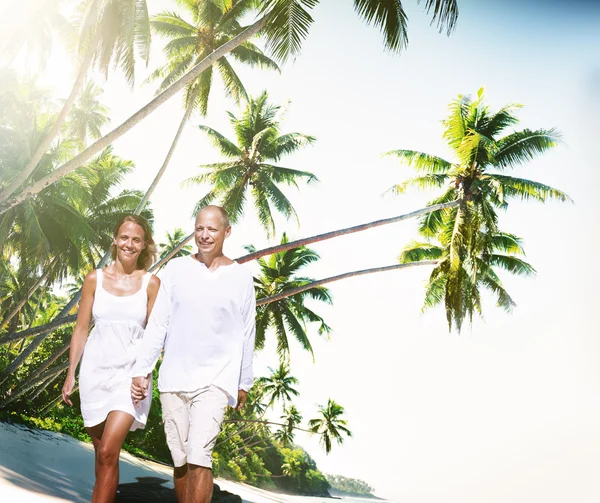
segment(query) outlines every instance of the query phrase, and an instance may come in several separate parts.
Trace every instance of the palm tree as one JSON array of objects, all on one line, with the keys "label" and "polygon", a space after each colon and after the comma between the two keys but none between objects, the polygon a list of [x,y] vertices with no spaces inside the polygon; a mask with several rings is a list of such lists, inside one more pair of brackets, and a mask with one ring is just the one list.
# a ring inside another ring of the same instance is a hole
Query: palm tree
[{"label": "palm tree", "polygon": [[81,141],[84,146],[86,145],[88,138],[97,139],[102,137],[101,128],[110,122],[108,115],[109,109],[98,100],[104,91],[92,81],[88,81],[79,96],[70,113],[67,125],[67,130],[69,135]]},{"label": "palm tree", "polygon": [[455,163],[436,156],[411,150],[388,151],[423,174],[392,187],[390,191],[399,195],[412,185],[421,188],[443,188],[443,193],[428,204],[435,204],[458,200],[458,206],[428,213],[420,220],[419,233],[427,238],[436,238],[441,244],[441,248],[432,248],[425,254],[428,243],[419,249],[425,258],[445,251],[444,260],[437,266],[436,275],[444,268],[445,302],[449,325],[454,320],[459,331],[466,312],[470,318],[474,310],[479,311],[478,299],[473,292],[469,293],[470,283],[464,281],[470,274],[468,269],[476,266],[479,257],[487,257],[495,251],[492,244],[498,234],[498,210],[506,210],[512,199],[546,201],[550,199],[570,201],[569,196],[559,190],[535,181],[505,175],[502,171],[525,163],[555,147],[561,138],[554,129],[520,130],[501,136],[506,129],[519,122],[514,113],[521,105],[508,105],[493,114],[483,102],[483,89],[479,89],[476,99],[461,95],[451,103],[449,116],[444,122],[444,137],[455,155]]},{"label": "palm tree", "polygon": [[[180,242],[186,235],[182,228],[176,227],[172,233],[167,232],[166,239],[167,237],[167,243],[158,243],[158,247],[160,254],[161,259],[171,253],[171,252]],[[192,251],[192,247],[190,245],[186,245],[178,250],[172,257],[173,258],[190,255]]]},{"label": "palm tree", "polygon": [[477,242],[474,251],[464,261],[456,274],[452,269],[450,257],[450,248],[451,244],[443,234],[439,238],[446,240],[440,244],[433,244],[429,242],[411,242],[403,251],[399,258],[401,263],[417,263],[423,260],[436,260],[437,264],[431,273],[426,290],[423,311],[444,302],[450,330],[453,324],[460,331],[464,318],[472,322],[474,312],[482,315],[481,296],[480,290],[484,288],[492,293],[496,298],[498,306],[509,313],[516,304],[505,289],[495,269],[502,269],[512,274],[523,276],[535,275],[535,268],[517,256],[524,254],[520,239],[512,234],[499,232],[492,234],[480,232],[476,235]]},{"label": "palm tree", "polygon": [[295,436],[294,431],[296,427],[302,422],[302,416],[295,406],[293,404],[288,408],[284,408],[284,414],[280,418],[283,422],[283,426],[275,432],[275,438],[285,447],[291,447]]},{"label": "palm tree", "polygon": [[339,445],[343,444],[344,440],[343,434],[350,438],[352,434],[348,428],[347,420],[341,418],[344,412],[344,408],[340,405],[330,398],[326,406],[320,406],[319,411],[320,417],[309,420],[309,428],[313,433],[317,433],[321,435],[320,442],[323,446],[327,454],[331,452],[333,439]]},{"label": "palm tree", "polygon": [[[232,39],[243,31],[238,21],[252,8],[254,0],[240,0],[228,2],[182,0],[178,3],[184,10],[183,15],[169,11],[164,11],[152,18],[151,25],[155,32],[169,40],[164,49],[167,63],[151,75],[150,79],[163,79],[156,93],[161,93],[192,68],[210,55],[214,50]],[[202,116],[206,115],[208,108],[208,102],[213,80],[213,69],[217,70],[225,87],[225,92],[239,104],[241,98],[247,100],[247,93],[241,81],[227,57],[223,56],[216,61],[187,86],[184,100],[185,111],[173,141],[160,169],[141,202],[139,210],[146,204],[168,166],[183,130],[194,110],[199,110]],[[279,70],[277,64],[265,55],[252,42],[246,41],[231,51],[230,55],[237,61],[248,65]],[[188,16],[192,21],[186,20]]]},{"label": "palm tree", "polygon": [[62,9],[63,0],[45,0],[41,2],[32,2],[21,19],[16,18],[12,15],[5,15],[0,22],[0,29],[5,35],[4,42],[0,47],[0,53],[9,67],[16,58],[25,52],[28,64],[34,58],[34,65],[41,69],[45,68],[46,63],[49,59],[57,36],[63,35],[71,28],[69,23],[63,14]]},{"label": "palm tree", "polygon": [[291,478],[295,478],[299,477],[302,472],[302,461],[296,458],[291,457],[281,465],[282,475]]},{"label": "palm tree", "polygon": [[267,377],[260,377],[257,382],[261,389],[264,396],[268,398],[267,407],[272,407],[276,401],[280,401],[284,403],[291,401],[292,396],[298,396],[299,392],[293,387],[298,384],[297,378],[291,375],[289,364],[283,362],[275,369],[269,368],[271,375]]},{"label": "palm tree", "polygon": [[[17,195],[11,196],[27,178],[28,174],[21,177],[0,194],[0,214],[75,170],[97,153],[120,137],[195,79],[216,61],[260,32],[267,36],[267,44],[277,58],[284,60],[297,54],[313,20],[309,12],[319,0],[265,0],[259,7],[260,18],[233,39],[216,49],[213,53],[195,66],[176,82],[108,134],[97,141],[42,180],[24,187]],[[400,2],[390,2],[386,0],[354,0],[355,9],[366,22],[378,26],[384,34],[386,48],[393,52],[399,52],[403,47],[406,39],[406,15]],[[424,5],[428,13],[433,10],[433,21],[438,23],[440,29],[446,27],[449,32],[454,28],[458,14],[457,0],[427,0]]]},{"label": "palm tree", "polygon": [[282,157],[293,153],[303,146],[313,143],[316,138],[299,133],[280,134],[280,120],[278,114],[281,110],[280,106],[269,105],[267,92],[263,92],[258,99],[251,99],[239,118],[229,112],[230,120],[236,134],[237,144],[213,129],[205,126],[199,126],[230,161],[203,165],[207,172],[187,180],[187,182],[196,184],[209,183],[212,188],[196,205],[195,212],[218,199],[229,213],[232,222],[236,222],[243,214],[247,193],[251,196],[261,224],[271,237],[275,231],[275,224],[273,218],[273,208],[288,218],[292,217],[299,220],[291,203],[277,185],[282,183],[297,187],[297,180],[305,178],[309,183],[319,180],[312,173],[286,168],[276,165]]},{"label": "palm tree", "polygon": [[[329,334],[331,330],[322,317],[317,314],[305,305],[306,299],[314,299],[331,305],[332,300],[327,288],[320,286],[313,286],[307,289],[277,301],[262,305],[257,308],[256,323],[256,347],[259,351],[264,347],[267,329],[272,328],[275,332],[277,339],[277,351],[282,359],[289,356],[289,344],[288,333],[291,333],[304,349],[313,353],[312,346],[306,332],[306,323],[319,323],[318,335]],[[266,298],[311,284],[313,280],[307,277],[297,276],[298,271],[309,264],[318,260],[319,256],[315,251],[305,247],[300,247],[270,255],[268,259],[260,258],[258,262],[260,269],[260,276],[254,280],[258,299]],[[289,240],[284,232],[281,242],[286,244]],[[254,247],[248,245],[247,249],[250,253],[255,251]]]},{"label": "palm tree", "polygon": [[[133,163],[121,159],[113,155],[111,149],[107,149],[100,157],[77,173],[64,178],[60,183],[49,187],[37,196],[12,209],[0,221],[0,233],[7,238],[1,242],[2,250],[11,248],[22,270],[43,271],[39,273],[47,285],[71,275],[78,276],[81,271],[92,268],[104,250],[110,246],[114,224],[122,214],[130,212],[138,204],[141,194],[131,191],[123,191],[115,196],[111,194],[114,186],[120,184],[125,175],[133,169]],[[46,337],[48,333],[42,333],[33,339],[26,348],[2,373],[2,382],[31,355]],[[67,304],[60,313],[69,313],[73,306]],[[152,213],[148,209],[143,216],[151,219]],[[53,159],[47,155],[43,158],[49,162]],[[41,163],[38,168],[47,166]]]},{"label": "palm tree", "polygon": [[[0,201],[4,201],[21,188],[34,172],[42,157],[58,136],[85,81],[86,75],[94,62],[106,75],[111,64],[122,69],[129,83],[134,85],[135,53],[137,49],[147,64],[149,58],[150,36],[148,13],[145,0],[87,0],[80,6],[82,10],[78,48],[78,55],[81,61],[72,89],[60,112],[31,155],[27,163],[0,193]],[[34,185],[41,183],[44,187],[48,185],[44,180],[54,175],[48,173],[41,179],[31,179],[30,183]],[[89,160],[94,155],[109,146],[112,142],[108,143],[85,158]]]}]

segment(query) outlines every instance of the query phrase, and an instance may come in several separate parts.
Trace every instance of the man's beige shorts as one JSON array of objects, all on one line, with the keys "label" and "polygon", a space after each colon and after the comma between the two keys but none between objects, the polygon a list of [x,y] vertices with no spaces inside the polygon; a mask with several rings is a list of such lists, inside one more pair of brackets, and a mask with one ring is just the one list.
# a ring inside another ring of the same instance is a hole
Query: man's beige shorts
[{"label": "man's beige shorts", "polygon": [[183,466],[187,463],[210,468],[212,467],[212,451],[221,426],[228,401],[228,395],[220,388],[211,385],[192,392],[161,392],[160,396],[167,443],[171,453],[175,467]]}]

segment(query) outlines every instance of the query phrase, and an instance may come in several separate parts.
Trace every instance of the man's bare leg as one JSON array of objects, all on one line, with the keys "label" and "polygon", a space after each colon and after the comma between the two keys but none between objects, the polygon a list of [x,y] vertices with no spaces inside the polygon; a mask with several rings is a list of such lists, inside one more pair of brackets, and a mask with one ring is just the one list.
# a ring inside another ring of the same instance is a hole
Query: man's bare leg
[{"label": "man's bare leg", "polygon": [[213,490],[213,474],[211,468],[190,464],[188,464],[188,468],[187,479],[185,489],[185,498],[183,503],[210,503]]},{"label": "man's bare leg", "polygon": [[174,468],[174,483],[176,495],[177,499],[179,503],[184,503],[185,499],[185,487],[187,482],[188,466],[187,464],[183,465],[184,466]]}]

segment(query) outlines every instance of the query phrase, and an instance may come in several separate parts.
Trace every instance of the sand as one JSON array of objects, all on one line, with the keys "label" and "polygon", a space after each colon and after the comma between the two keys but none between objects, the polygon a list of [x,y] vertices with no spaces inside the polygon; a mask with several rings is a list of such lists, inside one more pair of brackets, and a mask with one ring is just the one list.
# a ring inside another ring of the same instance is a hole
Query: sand
[{"label": "sand", "polygon": [[[75,439],[65,434],[34,429],[21,425],[0,422],[0,502],[73,502],[84,503],[90,501],[94,482],[94,457],[92,445]],[[140,459],[122,451],[120,466],[120,484],[138,484],[125,486],[135,491],[140,487],[155,487],[154,493],[173,488],[171,467]],[[215,481],[221,489],[239,495],[245,503],[279,503],[300,501],[302,498],[273,493],[239,483],[217,479]]]}]

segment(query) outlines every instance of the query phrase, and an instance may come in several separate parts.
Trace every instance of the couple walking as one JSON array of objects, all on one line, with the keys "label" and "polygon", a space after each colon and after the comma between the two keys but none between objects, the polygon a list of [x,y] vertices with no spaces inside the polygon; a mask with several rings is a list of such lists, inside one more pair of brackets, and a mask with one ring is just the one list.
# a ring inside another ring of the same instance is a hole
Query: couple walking
[{"label": "couple walking", "polygon": [[[145,426],[151,402],[152,371],[164,349],[158,381],[166,438],[173,459],[175,492],[180,503],[210,502],[212,490],[212,451],[227,406],[242,408],[253,382],[252,363],[255,333],[255,293],[251,273],[223,254],[223,244],[231,232],[227,211],[217,206],[207,206],[197,214],[195,224],[196,254],[171,260],[164,269],[161,280],[147,271],[155,256],[155,247],[148,224],[140,216],[124,216],[115,227],[112,249],[114,263],[107,267],[90,272],[84,280],[78,316],[70,347],[70,365],[63,389],[63,400],[72,406],[69,396],[74,388],[76,368],[80,360],[79,387],[83,420],[94,446],[96,479],[92,503],[113,502],[119,478],[119,454],[128,431]],[[93,316],[94,327],[88,338],[87,333]]]}]

